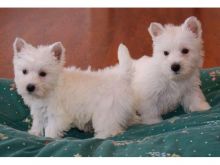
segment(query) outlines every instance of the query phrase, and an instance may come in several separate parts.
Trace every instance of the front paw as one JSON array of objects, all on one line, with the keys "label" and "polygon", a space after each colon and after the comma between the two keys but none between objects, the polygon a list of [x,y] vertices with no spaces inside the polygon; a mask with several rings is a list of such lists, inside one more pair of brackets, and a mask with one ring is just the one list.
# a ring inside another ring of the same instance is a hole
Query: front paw
[{"label": "front paw", "polygon": [[207,103],[209,102],[204,101],[203,102],[199,102],[201,103],[197,106],[191,106],[190,109],[191,112],[203,111],[207,111],[211,109],[211,106]]},{"label": "front paw", "polygon": [[52,128],[46,128],[45,131],[45,137],[54,138],[59,138],[63,137],[63,132],[60,132]]},{"label": "front paw", "polygon": [[210,107],[209,103],[205,102],[202,102],[200,108],[201,111],[207,111],[211,109],[211,105]]},{"label": "front paw", "polygon": [[122,129],[118,129],[111,132],[110,130],[110,132],[108,131],[100,132],[96,132],[95,134],[95,138],[100,139],[105,139],[106,138],[115,136],[124,132],[123,131]]},{"label": "front paw", "polygon": [[158,117],[159,118],[154,118],[142,119],[142,123],[144,124],[151,125],[156,124],[162,122],[162,118]]},{"label": "front paw", "polygon": [[28,132],[30,134],[36,136],[42,136],[42,134],[40,130],[31,128]]}]

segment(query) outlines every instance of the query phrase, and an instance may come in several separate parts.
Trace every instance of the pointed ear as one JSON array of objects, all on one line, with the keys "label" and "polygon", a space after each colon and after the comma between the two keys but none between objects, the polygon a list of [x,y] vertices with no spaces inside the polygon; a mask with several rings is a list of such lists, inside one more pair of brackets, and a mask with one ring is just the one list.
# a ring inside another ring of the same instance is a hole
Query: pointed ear
[{"label": "pointed ear", "polygon": [[14,42],[13,45],[14,52],[15,54],[21,52],[22,50],[27,44],[28,43],[24,42],[26,41],[21,38],[19,38],[17,37]]},{"label": "pointed ear", "polygon": [[194,34],[195,34],[196,37],[201,37],[202,33],[201,24],[200,22],[196,17],[192,16],[188,18],[187,18],[183,24],[182,26],[184,26],[182,27],[190,31]]},{"label": "pointed ear", "polygon": [[61,60],[64,55],[65,51],[65,49],[61,42],[57,42],[51,45],[51,52],[52,52],[54,57],[59,61]]},{"label": "pointed ear", "polygon": [[154,38],[162,34],[163,32],[164,28],[160,23],[156,23],[154,22],[152,23],[151,23],[148,29],[149,32],[152,38]]}]

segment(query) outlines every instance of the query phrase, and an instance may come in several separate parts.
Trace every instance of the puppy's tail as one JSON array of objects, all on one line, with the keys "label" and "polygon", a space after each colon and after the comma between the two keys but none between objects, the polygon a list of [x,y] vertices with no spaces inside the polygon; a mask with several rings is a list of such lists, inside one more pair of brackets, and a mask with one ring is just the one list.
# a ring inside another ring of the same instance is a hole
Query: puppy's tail
[{"label": "puppy's tail", "polygon": [[126,73],[127,73],[131,74],[132,72],[132,59],[129,52],[128,48],[123,44],[121,43],[118,48],[118,57],[119,65],[123,72]]}]

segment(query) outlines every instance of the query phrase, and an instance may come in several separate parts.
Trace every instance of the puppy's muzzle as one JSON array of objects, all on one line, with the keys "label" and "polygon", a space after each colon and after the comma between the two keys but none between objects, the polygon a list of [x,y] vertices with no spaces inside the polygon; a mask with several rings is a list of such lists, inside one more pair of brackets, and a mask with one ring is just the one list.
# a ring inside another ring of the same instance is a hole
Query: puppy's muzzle
[{"label": "puppy's muzzle", "polygon": [[36,88],[34,84],[28,84],[26,88],[26,90],[30,93],[34,92]]}]

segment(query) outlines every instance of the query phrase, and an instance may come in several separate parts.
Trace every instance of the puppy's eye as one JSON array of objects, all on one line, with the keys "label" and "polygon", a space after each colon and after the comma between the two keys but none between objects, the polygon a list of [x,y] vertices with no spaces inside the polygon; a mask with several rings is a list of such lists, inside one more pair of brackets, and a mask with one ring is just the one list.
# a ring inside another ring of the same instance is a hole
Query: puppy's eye
[{"label": "puppy's eye", "polygon": [[169,55],[169,52],[168,51],[164,51],[164,55],[167,56]]},{"label": "puppy's eye", "polygon": [[182,54],[187,54],[189,51],[189,49],[185,48],[184,47],[181,51]]},{"label": "puppy's eye", "polygon": [[44,77],[48,74],[47,73],[43,71],[41,71],[40,73],[39,71],[39,76]]},{"label": "puppy's eye", "polygon": [[26,69],[23,69],[22,71],[25,76],[28,72]]}]

